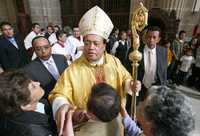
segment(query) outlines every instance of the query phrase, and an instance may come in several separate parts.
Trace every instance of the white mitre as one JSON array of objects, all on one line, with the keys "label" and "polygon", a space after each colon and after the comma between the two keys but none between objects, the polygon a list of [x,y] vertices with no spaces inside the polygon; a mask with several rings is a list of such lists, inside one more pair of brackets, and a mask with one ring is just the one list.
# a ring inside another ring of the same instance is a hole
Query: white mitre
[{"label": "white mitre", "polygon": [[83,36],[90,34],[95,34],[100,36],[104,38],[104,39],[108,39],[109,36],[114,26],[111,20],[108,16],[102,9],[97,6],[96,6],[92,8],[83,15],[79,23],[79,25],[80,31]]}]

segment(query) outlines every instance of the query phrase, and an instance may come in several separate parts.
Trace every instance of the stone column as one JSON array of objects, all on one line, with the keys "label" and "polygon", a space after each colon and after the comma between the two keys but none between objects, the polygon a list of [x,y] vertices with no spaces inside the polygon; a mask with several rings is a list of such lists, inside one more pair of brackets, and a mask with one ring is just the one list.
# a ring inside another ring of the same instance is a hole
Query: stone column
[{"label": "stone column", "polygon": [[7,13],[6,2],[5,0],[0,0],[0,4],[1,2],[0,7],[0,22],[3,21],[8,21],[8,17]]},{"label": "stone column", "polygon": [[60,1],[56,0],[29,0],[30,13],[31,15],[32,22],[38,22],[43,27],[45,27],[50,23],[61,25],[61,14]]},{"label": "stone column", "polygon": [[181,20],[179,28],[179,30],[186,30],[188,38],[190,37],[191,39],[193,28],[194,30],[195,25],[199,24],[199,19],[200,11],[196,13],[193,13],[192,11],[193,5],[195,1],[196,0],[191,0],[189,1],[184,1],[183,6],[185,7],[182,9],[181,16]]},{"label": "stone column", "polygon": [[16,18],[16,11],[15,2],[14,4],[13,0],[5,0],[7,1],[3,0],[0,0],[0,21],[8,21],[13,24],[15,25],[17,21]]}]

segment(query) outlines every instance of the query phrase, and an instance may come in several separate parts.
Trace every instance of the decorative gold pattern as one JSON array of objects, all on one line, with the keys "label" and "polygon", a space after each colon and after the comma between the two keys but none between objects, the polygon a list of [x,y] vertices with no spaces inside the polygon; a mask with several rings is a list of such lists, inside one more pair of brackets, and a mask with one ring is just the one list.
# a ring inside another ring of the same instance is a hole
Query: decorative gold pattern
[{"label": "decorative gold pattern", "polygon": [[79,23],[79,27],[82,35],[84,36],[88,34],[95,34],[101,36],[105,39],[107,39],[109,36],[114,26],[113,26],[112,22],[108,16],[102,9],[97,6],[96,6],[92,8],[84,14]]},{"label": "decorative gold pattern", "polygon": [[[132,75],[135,82],[137,79],[137,72],[138,62],[141,61],[142,57],[141,53],[138,51],[139,45],[140,47],[140,42],[139,37],[137,33],[137,31],[142,31],[147,24],[148,16],[148,10],[144,7],[142,3],[140,3],[140,5],[133,13],[131,25],[132,32],[133,38],[133,47],[134,51],[130,53],[129,58],[133,63],[132,66]],[[131,114],[132,118],[136,119],[136,95],[134,92],[132,96],[131,110]]]}]

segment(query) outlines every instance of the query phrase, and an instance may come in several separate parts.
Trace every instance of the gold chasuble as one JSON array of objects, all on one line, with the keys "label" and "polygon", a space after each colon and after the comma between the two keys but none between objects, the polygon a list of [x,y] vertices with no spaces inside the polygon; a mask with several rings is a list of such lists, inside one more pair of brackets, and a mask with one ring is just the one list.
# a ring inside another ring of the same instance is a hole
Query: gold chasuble
[{"label": "gold chasuble", "polygon": [[[117,90],[121,98],[121,101],[124,105],[126,102],[126,91],[124,90],[125,86],[125,81],[133,79],[127,71],[122,65],[120,61],[115,57],[104,52],[104,64],[99,66],[91,64],[88,62],[84,55],[83,55],[68,67],[63,73],[56,84],[54,89],[50,92],[49,99],[51,102],[57,97],[61,96],[65,98],[72,104],[76,106],[81,109],[87,109],[87,101],[91,91],[92,86],[97,83],[104,81],[109,84]],[[80,127],[80,135],[79,132],[75,132],[76,136],[113,136],[121,136],[123,132],[121,121],[120,117],[108,123],[104,123],[95,121],[88,121],[83,127],[82,133]]]}]

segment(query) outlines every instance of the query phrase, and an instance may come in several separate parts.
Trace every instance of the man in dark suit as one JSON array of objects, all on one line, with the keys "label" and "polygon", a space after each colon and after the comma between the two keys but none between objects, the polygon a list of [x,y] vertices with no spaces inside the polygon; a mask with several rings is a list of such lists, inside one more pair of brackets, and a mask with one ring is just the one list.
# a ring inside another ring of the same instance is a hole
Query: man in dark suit
[{"label": "man in dark suit", "polygon": [[0,38],[0,61],[1,65],[4,70],[12,69],[16,69],[22,67],[28,63],[30,59],[25,49],[23,41],[18,37],[20,36],[15,35],[14,32],[12,25],[8,22],[2,22],[0,26],[1,29],[3,34]]},{"label": "man in dark suit", "polygon": [[144,97],[146,95],[147,89],[151,87],[153,85],[165,85],[167,80],[167,52],[166,48],[159,46],[158,44],[161,38],[161,31],[158,27],[152,26],[148,28],[148,29],[145,36],[145,46],[141,46],[139,49],[139,50],[142,54],[142,59],[139,65],[138,70],[138,81],[139,79],[142,83],[142,88],[139,95],[138,100],[139,101],[141,101]]},{"label": "man in dark suit", "polygon": [[[161,31],[159,27],[154,26],[150,26],[147,30],[147,31],[144,38],[144,45],[140,45],[139,50],[142,54],[142,60],[139,62],[138,71],[137,77],[140,82],[141,80],[142,85],[141,90],[139,93],[139,95],[137,98],[137,103],[138,105],[140,101],[144,100],[146,93],[147,95],[148,88],[149,88],[153,85],[165,85],[167,80],[167,49],[158,45],[159,42],[161,38]],[[131,100],[130,96],[128,96],[127,99],[127,108],[128,112],[130,110]],[[132,72],[132,67],[130,62],[129,60],[128,69],[131,74]],[[132,48],[131,46],[131,50],[130,48],[129,53],[134,50]]]},{"label": "man in dark suit", "polygon": [[43,36],[38,36],[33,39],[32,44],[35,52],[37,56],[38,57],[23,69],[28,73],[32,80],[40,82],[41,87],[45,90],[45,93],[44,98],[47,98],[48,95],[51,90],[53,89],[56,82],[59,77],[68,65],[67,62],[66,58],[62,55],[58,55],[54,54],[52,56],[51,46],[48,40]]}]

